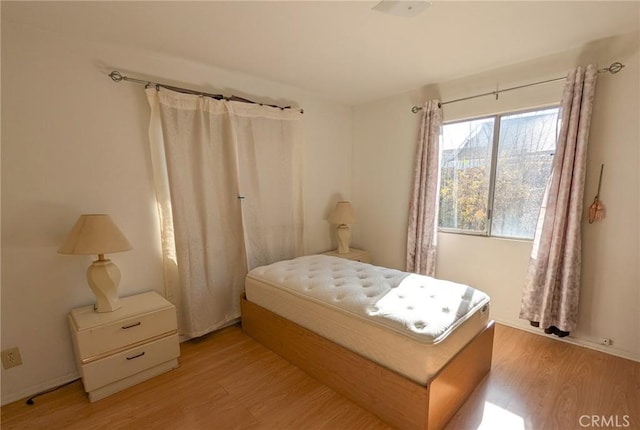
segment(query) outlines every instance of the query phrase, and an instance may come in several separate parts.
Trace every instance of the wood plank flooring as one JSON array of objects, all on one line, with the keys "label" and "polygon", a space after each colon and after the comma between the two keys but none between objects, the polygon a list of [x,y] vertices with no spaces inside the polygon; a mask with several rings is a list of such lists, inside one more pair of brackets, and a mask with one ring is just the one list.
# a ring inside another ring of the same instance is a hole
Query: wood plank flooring
[{"label": "wood plank flooring", "polygon": [[[21,401],[1,407],[1,429],[337,429],[390,429],[387,425],[373,415],[321,384],[244,334],[237,325],[183,344],[181,348],[180,368],[94,403],[89,403],[79,381],[55,392],[38,397],[32,407]],[[445,429],[565,430],[588,428],[615,428],[640,429],[640,363],[582,348],[497,324],[492,371],[449,423]]]}]

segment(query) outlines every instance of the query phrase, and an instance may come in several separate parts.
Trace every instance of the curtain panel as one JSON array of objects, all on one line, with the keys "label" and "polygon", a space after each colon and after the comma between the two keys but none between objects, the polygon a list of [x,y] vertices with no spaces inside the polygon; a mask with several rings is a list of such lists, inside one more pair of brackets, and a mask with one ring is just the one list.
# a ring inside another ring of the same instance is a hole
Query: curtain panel
[{"label": "curtain panel", "polygon": [[439,200],[438,196],[439,178],[439,140],[442,123],[442,110],[437,99],[425,102],[423,108],[414,168],[414,179],[409,209],[409,216],[407,240],[406,270],[430,276],[435,276],[438,214]]},{"label": "curtain panel", "polygon": [[519,317],[530,321],[532,325],[543,328],[546,333],[566,336],[577,327],[581,263],[581,225],[588,139],[597,77],[597,65],[590,65],[585,68],[579,67],[569,73],[562,98],[560,113],[561,125],[554,158],[552,174],[547,189],[540,214],[521,303]]},{"label": "curtain panel", "polygon": [[179,93],[164,89],[147,88],[146,92],[151,110],[149,130],[154,180],[160,221],[166,292],[167,298],[176,305],[180,335],[184,339],[200,336],[235,321],[240,315],[239,299],[244,287],[244,278],[248,269],[280,259],[291,258],[302,252],[302,218],[300,140],[298,125],[299,113],[255,105],[248,105]]},{"label": "curtain panel", "polygon": [[299,112],[266,107],[240,102],[227,102],[226,106],[228,110],[238,152],[239,192],[242,198],[242,217],[248,270],[270,263],[287,259],[304,254],[303,220],[303,201],[302,197],[303,183],[303,152]]}]

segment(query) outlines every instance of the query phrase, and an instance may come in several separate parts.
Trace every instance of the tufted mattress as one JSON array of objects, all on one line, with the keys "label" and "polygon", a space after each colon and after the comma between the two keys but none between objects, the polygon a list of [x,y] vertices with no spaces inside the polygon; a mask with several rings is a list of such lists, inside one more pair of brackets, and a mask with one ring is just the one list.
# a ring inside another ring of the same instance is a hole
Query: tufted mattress
[{"label": "tufted mattress", "polygon": [[421,384],[425,384],[461,349],[476,335],[487,326],[489,314],[489,297],[484,293],[465,285],[325,255],[313,255],[275,263],[253,269],[246,277],[245,289],[248,300]]}]

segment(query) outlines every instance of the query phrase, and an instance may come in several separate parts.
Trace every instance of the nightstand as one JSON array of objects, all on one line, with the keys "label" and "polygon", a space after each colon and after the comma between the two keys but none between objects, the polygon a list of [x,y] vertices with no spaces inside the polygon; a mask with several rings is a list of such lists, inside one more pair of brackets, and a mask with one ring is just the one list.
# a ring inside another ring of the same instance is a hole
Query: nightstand
[{"label": "nightstand", "polygon": [[324,255],[328,255],[366,263],[371,263],[371,259],[370,255],[367,251],[351,248],[350,249],[349,253],[339,254],[337,250],[330,251],[322,253]]},{"label": "nightstand", "polygon": [[180,355],[175,307],[156,292],[149,292],[121,298],[121,308],[111,312],[98,313],[94,311],[93,305],[74,309],[68,315],[76,360],[86,392],[92,402],[170,370],[178,367],[177,357]]}]

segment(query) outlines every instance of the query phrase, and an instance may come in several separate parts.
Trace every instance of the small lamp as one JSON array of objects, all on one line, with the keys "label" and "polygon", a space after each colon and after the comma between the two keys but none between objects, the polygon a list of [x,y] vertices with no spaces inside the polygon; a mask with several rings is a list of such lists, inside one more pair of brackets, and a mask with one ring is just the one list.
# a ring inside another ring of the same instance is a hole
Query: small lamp
[{"label": "small lamp", "polygon": [[356,217],[355,212],[349,201],[339,201],[336,205],[328,219],[330,223],[339,224],[336,231],[338,246],[338,254],[345,254],[349,252],[350,234],[350,229],[349,225],[356,222]]},{"label": "small lamp", "polygon": [[94,308],[98,312],[108,312],[113,311],[121,307],[117,291],[121,276],[120,272],[116,265],[109,260],[104,258],[104,254],[127,251],[133,248],[108,214],[85,214],[80,216],[68,235],[58,252],[62,254],[81,255],[97,255],[98,257],[87,270],[87,280],[91,289],[96,297],[96,304]]}]

